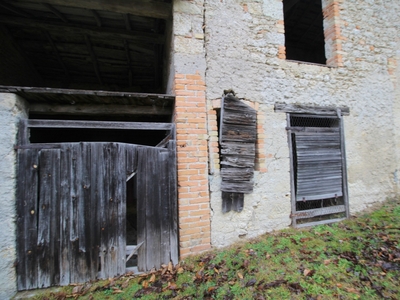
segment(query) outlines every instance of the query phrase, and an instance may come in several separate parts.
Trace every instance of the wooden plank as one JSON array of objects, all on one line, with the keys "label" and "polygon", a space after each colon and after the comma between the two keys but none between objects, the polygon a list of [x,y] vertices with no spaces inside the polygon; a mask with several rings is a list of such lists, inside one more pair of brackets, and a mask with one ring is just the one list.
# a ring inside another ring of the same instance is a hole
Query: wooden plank
[{"label": "wooden plank", "polygon": [[113,239],[113,229],[111,221],[113,211],[112,194],[112,181],[114,177],[112,166],[112,161],[111,152],[112,148],[111,143],[102,143],[103,153],[103,157],[104,159],[102,165],[101,172],[103,176],[103,180],[104,184],[102,188],[103,190],[103,198],[101,201],[103,205],[102,209],[103,211],[102,225],[101,242],[101,250],[103,253],[103,257],[104,263],[102,264],[103,276],[105,276],[101,278],[109,278],[112,273],[112,269],[111,250],[114,240]]},{"label": "wooden plank", "polygon": [[[275,112],[296,113],[303,114],[326,115],[337,115],[337,107],[326,106],[318,107],[304,105],[296,104],[275,103],[275,104],[274,108]],[[349,107],[340,107],[341,115],[345,115],[346,116],[350,114],[350,110]]]},{"label": "wooden plank", "polygon": [[36,261],[37,245],[38,206],[38,169],[39,165],[38,150],[18,150],[18,160],[17,177],[18,181],[17,188],[17,228],[18,232],[17,239],[17,256],[18,262],[16,270],[17,272],[17,286],[18,290],[33,289],[38,287],[38,270]]},{"label": "wooden plank", "polygon": [[[59,285],[60,281],[60,258],[61,254],[60,243],[60,224],[61,202],[59,189],[61,180],[60,176],[61,150],[59,149],[53,149],[51,150],[42,150],[40,153],[47,152],[51,153],[51,157],[47,158],[51,163],[50,169],[52,173],[51,174],[51,187],[50,210],[50,229],[50,237],[49,241],[50,245],[50,256],[46,259],[50,260],[50,282],[51,286],[55,285]],[[41,174],[43,173],[43,169],[40,169]],[[40,190],[42,190],[43,186],[40,186]]]},{"label": "wooden plank", "polygon": [[156,148],[152,149],[147,148],[146,151],[146,164],[149,171],[148,176],[146,179],[150,191],[149,196],[146,200],[146,243],[147,245],[146,262],[147,271],[154,267],[159,267],[161,264],[160,258],[161,244],[160,236],[161,232],[161,221],[160,217],[161,203],[161,190],[159,185],[161,178],[158,167],[160,158],[159,154],[161,150]]},{"label": "wooden plank", "polygon": [[28,94],[49,94],[72,95],[81,95],[105,97],[123,97],[145,99],[147,98],[166,101],[174,101],[175,97],[174,95],[163,94],[147,93],[120,92],[110,91],[88,90],[69,89],[34,87],[8,86],[0,85],[0,91],[9,92],[20,92]]},{"label": "wooden plank", "polygon": [[18,124],[18,129],[17,140],[18,146],[20,146],[25,145],[29,143],[29,139],[28,132],[27,123],[26,119],[21,119]]},{"label": "wooden plank", "polygon": [[[223,102],[224,112],[225,110],[236,111],[242,113],[244,112],[250,114],[249,117],[254,118],[253,113],[254,115],[257,111],[246,104],[242,102],[237,98],[231,94],[229,94],[224,97]],[[256,124],[255,123],[255,119],[252,119],[252,123]]]},{"label": "wooden plank", "polygon": [[69,163],[70,172],[69,173],[70,177],[69,179],[71,188],[69,197],[65,200],[70,201],[70,217],[71,219],[69,232],[71,233],[69,239],[70,245],[69,249],[70,251],[70,264],[71,268],[70,275],[70,279],[71,283],[79,283],[81,278],[80,261],[79,256],[79,228],[81,204],[82,203],[79,184],[81,180],[80,164],[82,163],[81,161],[78,144],[71,144],[71,159]]},{"label": "wooden plank", "polygon": [[168,171],[169,186],[170,216],[170,259],[175,266],[178,262],[179,256],[178,231],[178,210],[177,187],[177,169],[176,156],[176,152],[175,129],[170,133],[172,133],[173,139],[169,141],[168,145],[169,155],[168,164],[169,162]]},{"label": "wooden plank", "polygon": [[[103,275],[101,268],[102,268],[101,262],[103,253],[101,250],[101,239],[102,225],[101,223],[103,211],[102,206],[104,196],[102,187],[104,183],[102,174],[100,173],[103,159],[102,143],[90,143],[91,161],[100,163],[92,163],[90,173],[91,174],[90,181],[90,190],[91,194],[90,199],[90,205],[92,213],[91,216],[91,225],[90,229],[91,235],[91,245],[92,257],[90,273],[91,273],[91,278],[97,278]],[[100,270],[98,275],[99,268]]]},{"label": "wooden plank", "polygon": [[222,142],[220,143],[221,149],[221,154],[224,155],[242,155],[251,156],[255,157],[255,144],[253,143],[248,143],[228,142]]},{"label": "wooden plank", "polygon": [[339,128],[333,127],[332,128],[326,127],[304,127],[296,126],[292,126],[290,127],[286,127],[286,130],[289,130],[293,132],[305,132],[303,133],[309,132],[313,133],[330,132],[334,133],[339,131]]},{"label": "wooden plank", "polygon": [[40,185],[38,211],[39,217],[38,221],[37,252],[38,274],[38,287],[48,287],[55,284],[54,277],[59,267],[58,257],[55,257],[56,237],[58,233],[53,232],[60,228],[54,225],[56,224],[54,218],[60,216],[56,216],[55,205],[59,204],[58,195],[58,184],[59,176],[57,176],[57,170],[59,170],[60,156],[60,150],[42,150],[40,153],[40,168],[39,187]]},{"label": "wooden plank", "polygon": [[171,123],[162,123],[128,122],[122,122],[100,121],[81,121],[73,120],[75,121],[57,120],[46,120],[32,119],[27,121],[27,128],[74,128],[99,129],[109,129],[132,130],[170,130],[172,125]]},{"label": "wooden plank", "polygon": [[346,150],[345,143],[344,122],[341,111],[339,110],[338,109],[337,114],[339,119],[340,135],[340,140],[342,159],[342,177],[343,197],[346,209],[346,218],[349,218],[350,216],[349,202],[348,195],[348,184],[347,169]]},{"label": "wooden plank", "polygon": [[36,103],[32,103],[30,106],[30,113],[37,114],[56,115],[60,114],[67,115],[83,115],[87,116],[96,115],[108,115],[112,116],[131,115],[172,115],[172,107],[146,106],[124,105],[60,105]]},{"label": "wooden plank", "polygon": [[297,224],[296,228],[301,228],[313,226],[328,224],[333,223],[340,222],[346,219],[347,218],[334,218],[336,219],[331,219],[320,221],[311,222],[307,223]]},{"label": "wooden plank", "polygon": [[222,181],[221,184],[221,191],[228,192],[247,193],[252,193],[253,189],[253,183],[252,181],[236,182]]},{"label": "wooden plank", "polygon": [[96,238],[99,256],[99,262],[100,266],[98,267],[99,273],[99,278],[106,278],[106,269],[105,265],[107,246],[107,225],[105,221],[106,217],[106,213],[108,210],[107,189],[108,176],[105,159],[106,159],[104,143],[92,143],[91,151],[92,155],[92,161],[103,162],[99,164],[92,164],[92,172],[91,170],[93,191],[92,192],[92,200],[96,199],[96,207],[97,223],[94,229],[94,233]]},{"label": "wooden plank", "polygon": [[60,245],[61,249],[60,256],[60,285],[67,285],[71,282],[70,279],[71,268],[70,264],[71,258],[71,251],[70,232],[72,219],[70,214],[71,210],[71,172],[72,150],[70,144],[64,144],[61,151],[60,162],[61,169],[60,172],[60,202],[61,207],[60,216]]},{"label": "wooden plank", "polygon": [[255,126],[250,126],[231,124],[224,124],[221,131],[222,135],[221,136],[221,142],[236,142],[251,143],[255,143],[256,139],[256,130]]},{"label": "wooden plank", "polygon": [[143,43],[147,44],[149,43],[164,44],[164,36],[160,34],[150,33],[145,33],[138,31],[128,31],[124,29],[118,29],[93,26],[79,24],[42,21],[31,18],[11,17],[3,15],[0,19],[0,24],[4,24],[7,26],[11,26],[35,28],[35,29],[51,31],[52,35],[59,34],[65,35],[66,33],[78,36],[87,35],[94,38],[103,39],[113,39],[118,38],[127,40],[138,43]]},{"label": "wooden plank", "polygon": [[255,161],[255,157],[241,156],[235,156],[225,155],[224,157],[223,155],[220,164],[223,166],[235,167],[242,168],[254,168]]},{"label": "wooden plank", "polygon": [[170,154],[168,150],[163,150],[158,153],[159,162],[158,163],[160,172],[159,173],[159,183],[158,183],[160,191],[159,198],[159,203],[160,227],[160,250],[159,257],[160,255],[159,264],[154,267],[160,267],[161,264],[168,264],[171,260],[170,256],[171,248],[170,241],[171,223],[170,216],[171,218],[170,197],[169,166],[168,162]]},{"label": "wooden plank", "polygon": [[254,174],[254,169],[252,168],[244,168],[226,167],[222,167],[220,171],[221,176],[222,180],[233,181],[249,181],[253,178]]},{"label": "wooden plank", "polygon": [[[91,246],[91,239],[90,230],[92,214],[92,209],[90,205],[91,201],[90,182],[92,160],[91,162],[90,143],[80,143],[76,145],[78,155],[77,160],[77,170],[78,174],[77,178],[78,208],[78,251],[76,259],[78,269],[76,269],[79,275],[78,282],[84,282],[91,279],[91,259],[98,259],[98,257],[92,257]],[[95,163],[101,163],[100,161]]]},{"label": "wooden plank", "polygon": [[346,210],[345,206],[343,205],[335,205],[337,206],[333,206],[321,208],[306,210],[298,211],[292,214],[291,216],[297,219],[312,218],[312,217],[321,216],[329,214],[333,214],[345,212]]},{"label": "wooden plank", "polygon": [[146,229],[147,225],[146,210],[146,200],[149,196],[150,191],[151,187],[147,185],[146,178],[150,178],[149,173],[146,162],[146,153],[145,148],[139,147],[137,149],[137,159],[138,157],[137,170],[137,210],[138,225],[137,232],[137,244],[144,242],[138,251],[138,271],[146,271],[147,269],[146,260],[147,246]]},{"label": "wooden plank", "polygon": [[99,0],[88,0],[84,1],[76,0],[31,0],[28,2],[37,3],[48,3],[54,5],[81,8],[91,10],[100,10],[107,11],[124,14],[129,14],[137,16],[156,18],[167,19],[171,18],[172,14],[172,5],[169,3],[153,1],[139,0],[135,0],[134,6],[130,0],[114,0],[110,2]]},{"label": "wooden plank", "polygon": [[230,110],[225,108],[224,110],[224,114],[223,121],[225,124],[238,124],[250,126],[251,125],[255,125],[256,123],[256,112],[241,111],[239,112],[235,110]]},{"label": "wooden plank", "polygon": [[122,162],[127,162],[127,150],[128,148],[130,153],[135,151],[136,146],[128,145],[119,143],[121,144],[117,144],[117,150],[115,164],[116,187],[115,191],[116,195],[117,212],[117,216],[116,223],[117,221],[116,240],[117,244],[116,255],[116,263],[115,276],[121,275],[125,273],[126,263],[126,257],[125,253],[126,249],[126,224],[127,214],[126,210],[127,206],[127,195],[126,174],[126,170],[127,166]]},{"label": "wooden plank", "polygon": [[[289,148],[290,168],[290,177],[291,199],[291,212],[292,214],[296,212],[296,188],[295,183],[296,179],[295,174],[296,174],[295,165],[295,155],[294,150],[295,146],[293,144],[295,140],[295,138],[294,134],[290,131],[288,131],[288,144]],[[292,218],[292,226],[297,229],[297,222],[296,218]],[[288,113],[286,115],[287,123],[290,127],[290,114]]]}]

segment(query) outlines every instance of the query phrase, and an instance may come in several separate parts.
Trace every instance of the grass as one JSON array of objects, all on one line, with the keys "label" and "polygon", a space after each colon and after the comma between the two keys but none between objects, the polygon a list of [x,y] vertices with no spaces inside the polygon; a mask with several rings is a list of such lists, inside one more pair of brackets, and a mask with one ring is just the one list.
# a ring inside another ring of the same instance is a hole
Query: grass
[{"label": "grass", "polygon": [[69,286],[57,292],[40,293],[35,299],[61,299],[72,297],[84,299],[306,299],[400,299],[399,277],[400,273],[400,198],[388,200],[373,212],[355,217],[342,222],[329,225],[323,225],[301,230],[289,229],[266,235],[246,243],[238,244],[226,249],[213,251],[181,261],[177,266],[165,266],[160,270],[139,276],[127,275],[114,279],[89,283],[77,287]]}]

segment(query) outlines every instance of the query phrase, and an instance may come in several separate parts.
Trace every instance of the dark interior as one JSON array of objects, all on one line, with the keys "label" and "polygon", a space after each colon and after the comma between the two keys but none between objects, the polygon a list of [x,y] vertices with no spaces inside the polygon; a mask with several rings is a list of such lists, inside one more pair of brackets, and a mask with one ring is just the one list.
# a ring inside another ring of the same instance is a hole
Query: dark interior
[{"label": "dark interior", "polygon": [[153,93],[164,93],[168,63],[169,45],[171,30],[171,0],[137,0],[133,1],[123,0],[93,0],[89,1],[77,0],[1,0],[0,5],[0,34],[2,41],[0,45],[0,85],[61,88],[68,89],[80,89]]},{"label": "dark interior", "polygon": [[325,46],[323,24],[323,17],[321,0],[283,0],[284,12],[285,36],[286,58],[292,60],[323,64],[326,64]]}]

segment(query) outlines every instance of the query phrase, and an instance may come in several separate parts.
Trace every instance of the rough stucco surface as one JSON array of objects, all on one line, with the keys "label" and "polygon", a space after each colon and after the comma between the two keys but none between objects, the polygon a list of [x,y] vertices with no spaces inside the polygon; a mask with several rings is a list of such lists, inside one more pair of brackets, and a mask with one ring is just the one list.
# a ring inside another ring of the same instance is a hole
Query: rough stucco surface
[{"label": "rough stucco surface", "polygon": [[25,101],[13,94],[0,93],[0,191],[1,202],[0,209],[0,214],[2,219],[0,235],[0,299],[8,299],[16,293],[16,275],[14,265],[16,258],[16,235],[15,188],[16,166],[16,156],[13,147],[16,143],[17,125],[18,120],[24,116],[25,106]]},{"label": "rough stucco surface", "polygon": [[220,98],[223,90],[232,88],[239,98],[259,103],[259,110],[264,112],[266,120],[263,124],[266,136],[265,143],[267,172],[255,174],[255,189],[253,193],[245,196],[245,207],[242,213],[230,212],[226,214],[221,214],[221,197],[219,187],[219,175],[210,176],[212,219],[212,244],[218,247],[228,245],[242,237],[254,237],[264,232],[290,226],[290,182],[289,171],[290,165],[285,114],[273,112],[273,105],[277,102],[324,106],[349,106],[351,115],[344,118],[348,173],[349,200],[351,213],[364,209],[371,203],[382,200],[395,191],[395,174],[399,167],[399,118],[399,93],[395,91],[395,82],[388,72],[390,60],[398,56],[400,3],[392,1],[340,1],[340,19],[344,67],[336,68],[287,61],[278,58],[278,45],[284,45],[284,34],[280,33],[276,25],[279,20],[283,20],[282,2],[278,0],[246,1],[225,0],[221,1],[205,1],[205,33],[207,101]]}]

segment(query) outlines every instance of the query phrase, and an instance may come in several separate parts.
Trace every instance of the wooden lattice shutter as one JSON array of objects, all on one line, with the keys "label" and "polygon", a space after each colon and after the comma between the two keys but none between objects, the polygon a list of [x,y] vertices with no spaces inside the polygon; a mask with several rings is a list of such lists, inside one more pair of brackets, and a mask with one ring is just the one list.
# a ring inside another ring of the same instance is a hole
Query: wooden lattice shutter
[{"label": "wooden lattice shutter", "polygon": [[342,157],[340,139],[339,128],[334,128],[321,132],[295,132],[296,154],[297,158],[296,201],[312,200],[341,197],[343,195],[342,178]]},{"label": "wooden lattice shutter", "polygon": [[222,180],[221,187],[223,203],[222,211],[225,212],[232,210],[239,211],[243,210],[243,201],[245,193],[251,193],[253,190],[253,180],[255,156],[256,128],[256,112],[254,109],[242,102],[232,94],[228,94],[222,99],[221,108],[220,133],[221,161],[221,174]]}]

